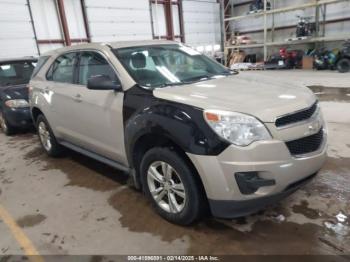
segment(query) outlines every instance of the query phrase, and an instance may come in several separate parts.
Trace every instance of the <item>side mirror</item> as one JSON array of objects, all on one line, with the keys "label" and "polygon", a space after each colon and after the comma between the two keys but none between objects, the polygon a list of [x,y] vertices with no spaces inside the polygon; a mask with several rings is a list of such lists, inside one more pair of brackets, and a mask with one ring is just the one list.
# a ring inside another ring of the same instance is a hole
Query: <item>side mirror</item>
[{"label": "side mirror", "polygon": [[112,80],[109,76],[105,75],[97,75],[99,76],[90,77],[92,78],[88,79],[87,88],[93,90],[110,90],[121,91],[122,89],[121,83],[118,81],[112,81]]}]

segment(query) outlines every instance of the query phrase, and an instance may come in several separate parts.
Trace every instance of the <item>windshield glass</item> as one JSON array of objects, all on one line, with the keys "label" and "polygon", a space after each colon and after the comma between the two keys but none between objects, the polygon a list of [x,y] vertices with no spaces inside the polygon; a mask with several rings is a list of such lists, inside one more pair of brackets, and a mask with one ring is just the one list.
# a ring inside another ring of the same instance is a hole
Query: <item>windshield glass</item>
[{"label": "windshield glass", "polygon": [[171,85],[186,84],[229,75],[232,73],[227,68],[192,49],[182,45],[173,44],[175,45],[144,46],[124,48],[113,50],[117,57],[134,80],[139,84],[146,87],[151,88],[161,87]]},{"label": "windshield glass", "polygon": [[4,63],[0,64],[0,85],[3,86],[14,85],[25,84],[29,82],[31,76],[36,64],[34,61],[18,61],[14,62]]}]

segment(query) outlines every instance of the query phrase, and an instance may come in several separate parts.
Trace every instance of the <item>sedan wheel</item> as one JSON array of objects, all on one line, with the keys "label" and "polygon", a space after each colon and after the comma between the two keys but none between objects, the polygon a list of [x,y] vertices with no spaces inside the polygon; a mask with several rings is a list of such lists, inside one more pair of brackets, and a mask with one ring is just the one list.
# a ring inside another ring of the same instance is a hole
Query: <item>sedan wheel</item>
[{"label": "sedan wheel", "polygon": [[4,133],[6,133],[8,129],[8,127],[4,118],[3,117],[2,113],[0,113],[0,126]]},{"label": "sedan wheel", "polygon": [[178,174],[174,168],[169,164],[162,161],[158,161],[151,164],[148,170],[147,175],[147,181],[150,192],[157,205],[165,211],[173,214],[180,213],[184,208],[186,201],[186,194],[184,186]]},{"label": "sedan wheel", "polygon": [[41,121],[38,126],[38,131],[40,139],[41,142],[46,151],[50,151],[52,147],[51,140],[50,132],[49,132],[47,127],[45,123],[42,121]]}]

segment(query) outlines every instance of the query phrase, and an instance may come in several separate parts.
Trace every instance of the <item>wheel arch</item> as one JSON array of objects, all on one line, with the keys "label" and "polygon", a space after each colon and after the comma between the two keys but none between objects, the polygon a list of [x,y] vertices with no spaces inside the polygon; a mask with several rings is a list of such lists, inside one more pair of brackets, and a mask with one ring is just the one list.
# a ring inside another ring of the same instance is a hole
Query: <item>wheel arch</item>
[{"label": "wheel arch", "polygon": [[171,138],[167,136],[162,134],[158,134],[149,132],[142,135],[138,137],[133,146],[130,153],[131,153],[129,161],[134,169],[136,174],[136,178],[141,186],[141,181],[140,166],[142,159],[146,152],[151,149],[157,147],[165,147],[169,148],[177,153],[188,165],[193,172],[193,174],[203,194],[207,197],[204,185],[198,171],[193,163],[186,153],[186,151],[182,148]]},{"label": "wheel arch", "polygon": [[33,107],[31,110],[31,112],[32,118],[34,123],[36,123],[38,116],[42,114],[44,115],[42,111],[37,107]]}]

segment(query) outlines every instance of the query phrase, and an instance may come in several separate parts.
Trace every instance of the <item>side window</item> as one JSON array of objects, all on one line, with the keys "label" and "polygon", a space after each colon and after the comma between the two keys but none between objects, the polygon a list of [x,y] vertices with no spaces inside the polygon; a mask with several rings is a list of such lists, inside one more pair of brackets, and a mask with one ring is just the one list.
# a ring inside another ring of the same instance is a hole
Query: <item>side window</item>
[{"label": "side window", "polygon": [[91,77],[102,75],[109,76],[112,81],[118,81],[118,79],[113,69],[103,56],[98,53],[94,52],[82,52],[80,57],[79,70],[79,84],[83,85],[87,85],[88,79],[93,78]]},{"label": "side window", "polygon": [[40,70],[49,58],[49,56],[41,56],[38,61],[36,65],[34,70],[33,71],[31,78],[32,76],[32,78],[36,76]]},{"label": "side window", "polygon": [[69,53],[58,57],[52,65],[47,73],[47,80],[56,81],[54,82],[73,83],[74,81],[74,68],[76,61],[76,53]]}]

